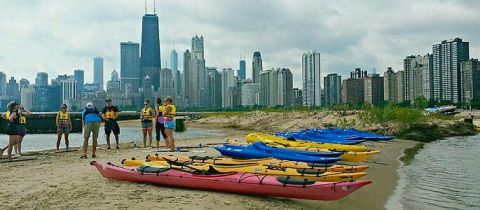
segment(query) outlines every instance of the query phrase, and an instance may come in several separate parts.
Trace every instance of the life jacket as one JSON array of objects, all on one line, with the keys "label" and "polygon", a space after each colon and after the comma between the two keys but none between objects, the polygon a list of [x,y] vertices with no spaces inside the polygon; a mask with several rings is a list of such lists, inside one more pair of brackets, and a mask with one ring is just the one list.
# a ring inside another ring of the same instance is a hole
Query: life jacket
[{"label": "life jacket", "polygon": [[[17,124],[22,122],[21,119],[22,116],[18,117],[20,115],[18,114],[20,113],[16,112],[17,114],[17,118],[13,121],[15,122],[12,122]],[[6,114],[7,121],[10,122],[10,119],[11,113],[12,112],[8,111],[4,114]],[[26,119],[24,115],[23,118],[24,116],[24,121],[25,123],[22,124],[26,124]]]},{"label": "life jacket", "polygon": [[151,120],[152,118],[153,111],[151,107],[147,107],[149,108],[142,108],[141,113],[142,119],[145,121]]},{"label": "life jacket", "polygon": [[165,106],[163,105],[157,105],[157,113],[159,113],[159,116],[163,116],[163,113],[165,109]]},{"label": "life jacket", "polygon": [[[109,119],[113,119],[115,115],[115,112],[113,111],[113,107],[107,107],[107,111],[104,113],[106,118]],[[108,109],[111,108],[111,110]]]},{"label": "life jacket", "polygon": [[63,112],[60,111],[59,114],[59,122],[64,123],[69,123],[70,121],[70,116],[68,112],[63,113]]},{"label": "life jacket", "polygon": [[[166,119],[173,120],[173,119],[176,115],[176,109],[175,105],[171,104],[170,105],[166,105],[166,107],[164,111],[164,114],[163,114]],[[170,113],[166,113],[168,108],[169,106],[171,109]]]},{"label": "life jacket", "polygon": [[83,116],[83,120],[85,120],[86,116],[89,114],[95,114],[99,115],[99,112],[96,108],[96,107],[92,109],[90,109],[86,108]]}]

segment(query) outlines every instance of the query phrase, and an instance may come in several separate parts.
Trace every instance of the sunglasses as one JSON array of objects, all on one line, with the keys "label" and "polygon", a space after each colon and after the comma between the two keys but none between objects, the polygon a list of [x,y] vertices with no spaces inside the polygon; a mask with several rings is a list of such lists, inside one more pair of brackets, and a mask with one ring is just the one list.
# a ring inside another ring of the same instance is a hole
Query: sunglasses
[{"label": "sunglasses", "polygon": [[62,109],[66,109],[68,107],[61,107]]}]

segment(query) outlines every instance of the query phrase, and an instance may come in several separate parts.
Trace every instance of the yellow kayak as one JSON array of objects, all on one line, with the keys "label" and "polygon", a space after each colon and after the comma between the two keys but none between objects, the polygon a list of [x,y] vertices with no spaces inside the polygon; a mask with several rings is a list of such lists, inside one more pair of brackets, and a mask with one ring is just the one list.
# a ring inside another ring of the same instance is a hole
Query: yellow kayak
[{"label": "yellow kayak", "polygon": [[[200,171],[205,171],[214,170],[222,173],[235,172],[243,172],[266,175],[279,176],[288,176],[298,178],[304,178],[316,181],[333,182],[352,181],[358,179],[366,174],[366,172],[361,172],[347,173],[326,171],[318,169],[303,169],[281,168],[277,167],[251,164],[235,165],[216,165],[204,163],[193,163],[182,166],[172,166],[176,168],[184,167]],[[171,165],[166,161],[154,161],[132,160],[123,160],[122,163],[126,166],[147,166],[160,168],[171,167]]]},{"label": "yellow kayak", "polygon": [[308,148],[327,149],[333,151],[345,151],[360,152],[369,151],[368,146],[352,145],[345,145],[337,144],[321,143],[304,141],[298,140],[292,141],[285,138],[266,134],[262,133],[254,132],[247,135],[246,138],[247,142],[251,143],[255,142],[260,141],[267,144],[274,145],[281,145],[287,147],[304,147]]},{"label": "yellow kayak", "polygon": [[280,160],[274,158],[256,159],[248,159],[244,160],[240,159],[224,158],[200,157],[176,156],[165,155],[161,156],[157,155],[150,155],[146,158],[151,161],[163,161],[186,162],[205,163],[219,165],[242,165],[251,164],[277,167],[297,169],[317,169],[325,171],[338,172],[358,172],[365,171],[369,167],[365,165],[356,166],[346,165],[333,165],[325,168],[323,164],[316,164],[301,162],[294,161]]}]

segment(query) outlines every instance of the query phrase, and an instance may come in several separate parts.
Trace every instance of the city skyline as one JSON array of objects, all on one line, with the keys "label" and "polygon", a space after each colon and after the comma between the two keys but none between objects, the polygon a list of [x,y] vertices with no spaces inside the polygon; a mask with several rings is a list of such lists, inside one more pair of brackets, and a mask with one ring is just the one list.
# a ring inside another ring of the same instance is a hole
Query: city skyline
[{"label": "city skyline", "polygon": [[[390,65],[396,70],[402,69],[403,57],[410,55],[423,55],[432,51],[432,44],[459,37],[470,42],[470,57],[478,58],[480,53],[480,43],[476,35],[480,33],[480,29],[475,21],[480,15],[478,6],[462,2],[427,1],[418,3],[404,2],[342,2],[330,3],[318,1],[283,2],[261,1],[254,4],[250,2],[211,2],[194,3],[183,1],[157,1],[157,12],[160,24],[161,51],[168,52],[175,48],[180,53],[189,48],[191,37],[196,34],[204,36],[206,41],[205,50],[206,66],[238,69],[239,54],[246,55],[247,64],[252,62],[249,56],[255,51],[261,51],[264,69],[283,67],[290,69],[294,76],[294,87],[301,87],[301,56],[305,51],[316,50],[322,54],[322,78],[330,73],[337,73],[344,77],[356,67],[371,71],[374,67],[381,73]],[[91,1],[80,2],[16,1],[3,3],[0,12],[0,18],[5,33],[0,34],[0,45],[4,53],[0,55],[0,70],[9,75],[14,75],[17,80],[24,78],[33,81],[37,72],[45,71],[54,76],[78,69],[85,69],[85,81],[91,83],[93,74],[91,59],[97,56],[105,58],[104,81],[108,81],[108,76],[114,68],[120,69],[120,49],[117,43],[130,41],[139,43],[141,39],[141,18],[144,14],[144,2],[117,1],[113,4]],[[238,9],[245,12],[245,16],[230,16],[229,12]],[[215,16],[205,15],[203,11],[217,11]],[[278,11],[289,11],[281,17],[277,17]],[[168,60],[168,53],[163,53],[161,60]],[[153,3],[149,1],[149,13],[153,11]],[[251,78],[251,69],[247,68],[247,78]],[[417,13],[423,8],[430,8],[427,12]],[[6,18],[14,14],[18,19]],[[183,71],[183,64],[178,68]],[[300,24],[295,23],[307,19]],[[415,22],[415,27],[409,24]]]}]

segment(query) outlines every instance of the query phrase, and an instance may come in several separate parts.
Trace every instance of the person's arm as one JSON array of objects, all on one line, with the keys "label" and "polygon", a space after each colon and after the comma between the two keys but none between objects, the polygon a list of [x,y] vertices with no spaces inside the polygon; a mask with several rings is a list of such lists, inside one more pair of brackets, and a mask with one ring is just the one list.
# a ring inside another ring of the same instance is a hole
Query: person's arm
[{"label": "person's arm", "polygon": [[32,113],[30,111],[24,108],[23,107],[23,111],[22,114],[26,116],[30,115]]},{"label": "person's arm", "polygon": [[2,115],[1,115],[3,119],[8,120],[7,116],[6,118],[6,113],[2,113]]},{"label": "person's arm", "polygon": [[13,112],[10,116],[10,119],[8,119],[12,122],[17,118],[17,114],[15,113],[14,115]]},{"label": "person's arm", "polygon": [[155,117],[155,119],[158,119],[159,118],[160,110],[158,109],[158,105],[156,109],[155,107],[156,112]]},{"label": "person's arm", "polygon": [[84,120],[84,113],[83,111],[81,115],[82,121],[82,131],[84,128],[85,123]]},{"label": "person's arm", "polygon": [[57,113],[56,118],[56,123],[58,129],[60,126],[59,117],[60,113]]},{"label": "person's arm", "polygon": [[114,114],[113,119],[116,120],[117,120],[119,115],[119,111],[117,107],[114,111]]},{"label": "person's arm", "polygon": [[173,109],[169,106],[167,106],[165,110],[166,115],[167,114],[170,114],[172,110]]},{"label": "person's arm", "polygon": [[73,126],[72,123],[70,114],[68,112],[69,126],[69,131],[72,131]]}]

